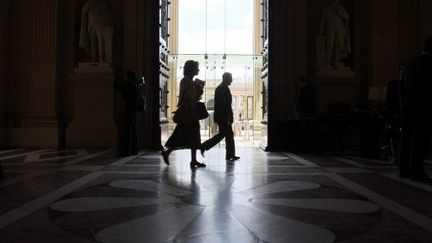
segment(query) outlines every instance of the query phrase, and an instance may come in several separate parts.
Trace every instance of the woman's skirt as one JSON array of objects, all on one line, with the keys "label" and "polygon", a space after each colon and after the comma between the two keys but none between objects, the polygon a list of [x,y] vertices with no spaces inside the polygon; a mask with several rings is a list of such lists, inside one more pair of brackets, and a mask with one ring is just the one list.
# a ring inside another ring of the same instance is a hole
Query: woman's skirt
[{"label": "woman's skirt", "polygon": [[199,122],[196,122],[196,123],[184,125],[177,125],[174,131],[167,141],[165,145],[167,148],[172,149],[197,149],[201,143],[200,132],[200,127]]}]

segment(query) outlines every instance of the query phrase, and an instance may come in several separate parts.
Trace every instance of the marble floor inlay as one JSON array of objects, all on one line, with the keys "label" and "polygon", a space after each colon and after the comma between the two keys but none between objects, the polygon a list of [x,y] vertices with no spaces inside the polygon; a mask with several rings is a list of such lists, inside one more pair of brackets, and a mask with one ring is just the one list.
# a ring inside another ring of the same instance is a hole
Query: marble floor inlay
[{"label": "marble floor inlay", "polygon": [[[198,159],[207,163],[207,167],[191,170],[188,165],[190,156],[188,151],[175,151],[171,157],[171,165],[166,167],[157,151],[143,151],[140,155],[117,159],[113,150],[89,150],[81,149],[66,151],[17,149],[0,152],[7,161],[3,166],[5,178],[0,184],[0,242],[64,242],[68,243],[105,242],[111,243],[124,242],[225,242],[289,242],[298,243],[365,242],[432,243],[432,199],[432,186],[397,178],[397,167],[388,162],[352,157],[324,157],[287,153],[267,153],[254,147],[238,147],[238,153],[241,159],[235,162],[227,162],[223,159],[224,149],[217,147]],[[430,173],[432,165],[426,164]]]}]

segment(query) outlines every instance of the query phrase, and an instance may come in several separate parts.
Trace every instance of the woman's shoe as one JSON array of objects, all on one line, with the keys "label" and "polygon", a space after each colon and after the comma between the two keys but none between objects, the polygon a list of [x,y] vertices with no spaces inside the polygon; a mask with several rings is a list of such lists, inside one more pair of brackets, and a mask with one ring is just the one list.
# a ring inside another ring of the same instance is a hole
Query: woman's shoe
[{"label": "woman's shoe", "polygon": [[233,156],[231,157],[226,157],[226,160],[233,161],[240,159],[240,157],[238,156]]},{"label": "woman's shoe", "polygon": [[195,161],[196,162],[191,162],[190,165],[191,168],[206,167],[206,164]]},{"label": "woman's shoe", "polygon": [[162,151],[161,154],[165,163],[168,165],[169,165],[169,155],[166,151]]}]

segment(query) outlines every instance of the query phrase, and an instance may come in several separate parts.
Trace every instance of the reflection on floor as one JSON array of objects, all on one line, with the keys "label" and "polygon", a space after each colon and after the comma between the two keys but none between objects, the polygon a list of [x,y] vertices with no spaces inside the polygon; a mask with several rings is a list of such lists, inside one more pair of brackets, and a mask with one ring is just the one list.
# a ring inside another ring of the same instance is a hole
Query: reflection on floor
[{"label": "reflection on floor", "polygon": [[88,242],[273,242],[313,243],[328,242],[375,242],[402,243],[417,242],[432,243],[432,186],[398,179],[395,166],[387,162],[348,157],[322,157],[284,153],[267,153],[253,147],[238,147],[238,154],[242,158],[235,162],[226,162],[224,149],[219,147],[207,152],[206,157],[199,160],[206,162],[207,168],[189,169],[190,152],[186,151],[175,151],[171,156],[171,165],[167,167],[157,152],[144,152],[137,156],[117,159],[113,150],[89,150],[83,149],[62,151],[17,149],[0,152],[5,178],[0,184],[0,242],[63,242],[67,243]]}]

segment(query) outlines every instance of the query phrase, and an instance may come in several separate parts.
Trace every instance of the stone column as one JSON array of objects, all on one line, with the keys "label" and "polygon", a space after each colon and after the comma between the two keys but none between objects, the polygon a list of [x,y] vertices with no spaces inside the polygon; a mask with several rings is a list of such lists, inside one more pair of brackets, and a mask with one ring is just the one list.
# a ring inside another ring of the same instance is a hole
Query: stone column
[{"label": "stone column", "polygon": [[9,59],[10,54],[8,50],[10,50],[9,45],[10,16],[10,0],[1,0],[0,3],[1,8],[0,9],[0,50],[5,50],[0,52],[0,114],[0,149],[6,144],[6,136],[5,129],[6,123],[7,91],[6,93],[8,79]]},{"label": "stone column", "polygon": [[388,81],[396,77],[398,71],[397,66],[399,62],[398,43],[398,26],[397,1],[391,0],[375,0],[371,2],[372,13],[371,30],[371,41],[372,47],[370,52],[374,54],[371,56],[372,66],[372,82],[370,86],[386,86]]},{"label": "stone column", "polygon": [[[27,36],[30,40],[30,51],[27,55],[24,65],[29,65],[30,77],[28,81],[28,96],[27,112],[22,118],[20,126],[10,129],[9,146],[40,147],[56,147],[58,143],[58,125],[56,112],[57,94],[57,56],[58,34],[58,0],[40,0],[33,1],[31,11],[31,26],[22,26],[30,31]],[[17,8],[27,8],[29,3],[23,1],[15,4]],[[20,71],[20,67],[15,67],[15,71]],[[16,16],[15,20],[20,21],[20,17]],[[24,102],[20,100],[17,102]]]},{"label": "stone column", "polygon": [[409,60],[418,55],[422,46],[423,38],[419,38],[421,30],[418,23],[421,22],[423,16],[418,16],[418,5],[417,1],[391,0],[375,0],[371,2],[371,15],[372,19],[371,24],[371,53],[374,53],[371,57],[372,65],[372,81],[371,86],[386,86],[388,82],[398,76],[398,66],[400,62]]},{"label": "stone column", "polygon": [[32,103],[31,104],[31,113],[36,117],[41,117],[50,119],[55,118],[56,98],[56,92],[55,92],[57,76],[56,70],[57,66],[57,0],[38,0],[34,7],[35,14],[34,17],[33,27],[32,70],[33,78],[31,84]]}]

